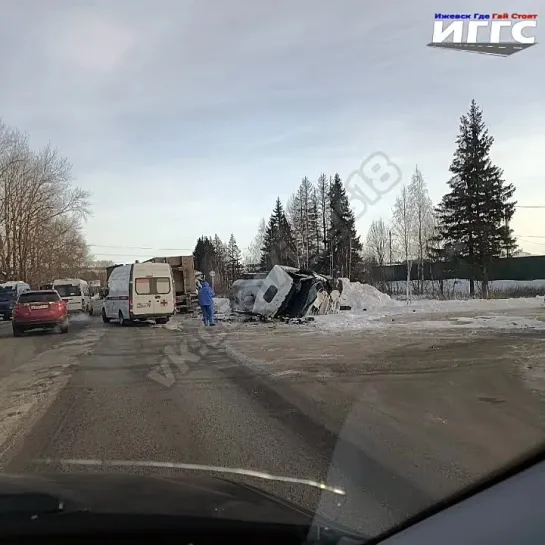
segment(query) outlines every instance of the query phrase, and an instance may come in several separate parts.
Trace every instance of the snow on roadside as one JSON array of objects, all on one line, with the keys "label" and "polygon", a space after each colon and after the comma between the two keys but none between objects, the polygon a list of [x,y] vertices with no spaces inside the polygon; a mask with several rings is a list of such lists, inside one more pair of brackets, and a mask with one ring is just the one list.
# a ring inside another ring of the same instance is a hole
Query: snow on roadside
[{"label": "snow on roadside", "polygon": [[544,309],[543,297],[532,298],[495,299],[485,300],[476,299],[466,300],[420,300],[409,303],[383,299],[381,304],[377,304],[373,307],[369,306],[367,311],[342,311],[336,314],[315,317],[314,326],[319,329],[332,331],[386,328],[391,328],[393,323],[380,320],[387,317],[397,317],[422,314],[438,314],[437,320],[429,321],[423,321],[411,320],[410,327],[436,327],[480,327],[508,329],[517,327],[513,322],[525,324],[536,329],[541,329],[542,322],[538,320],[528,322],[528,318],[518,318],[514,316],[491,316],[497,318],[496,322],[491,321],[489,316],[480,321],[476,318],[471,318],[472,322],[467,322],[467,326],[462,322],[455,323],[449,316],[454,313],[474,312],[491,313],[496,313],[507,310],[513,310]]},{"label": "snow on roadside", "polygon": [[456,328],[477,329],[510,330],[528,330],[528,329],[545,331],[545,322],[534,318],[515,316],[491,315],[489,316],[467,317],[454,317],[450,320],[424,321],[420,321],[402,324],[404,326],[413,328],[432,329]]},{"label": "snow on roadside", "polygon": [[[71,339],[60,343],[51,349],[41,353],[32,359],[16,367],[0,380],[0,459],[10,449],[12,445],[26,433],[30,431],[32,425],[47,409],[53,402],[58,394],[67,383],[72,373],[72,368],[77,362],[77,358],[90,352],[107,330],[102,328],[86,329],[80,334]],[[21,341],[14,338],[15,342]]]},{"label": "snow on roadside", "polygon": [[167,323],[162,325],[155,324],[151,327],[158,327],[173,331],[179,331],[183,326],[184,317],[181,315],[173,315]]},{"label": "snow on roadside", "polygon": [[227,298],[214,297],[214,309],[216,314],[225,315],[229,315],[231,312],[231,307],[230,300]]},{"label": "snow on roadside", "polygon": [[346,278],[339,279],[342,284],[342,292],[340,298],[340,306],[350,306],[352,311],[362,310],[388,306],[398,306],[402,303],[391,299],[389,295],[385,294],[369,284],[363,284],[359,282],[352,282]]}]

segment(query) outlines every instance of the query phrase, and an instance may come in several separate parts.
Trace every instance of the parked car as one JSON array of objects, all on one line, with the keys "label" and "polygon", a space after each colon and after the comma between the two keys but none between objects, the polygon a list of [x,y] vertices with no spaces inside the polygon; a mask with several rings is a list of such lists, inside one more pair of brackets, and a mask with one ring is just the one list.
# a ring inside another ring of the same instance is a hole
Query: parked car
[{"label": "parked car", "polygon": [[42,290],[40,291],[28,291],[20,295],[13,310],[12,322],[13,334],[16,338],[22,336],[25,331],[33,329],[53,329],[59,327],[61,333],[68,333],[68,307],[67,303],[63,301],[58,292],[54,290]]},{"label": "parked car", "polygon": [[0,314],[6,322],[11,319],[13,309],[18,298],[23,293],[31,290],[30,284],[20,281],[14,281],[10,282],[7,282],[0,285]]}]

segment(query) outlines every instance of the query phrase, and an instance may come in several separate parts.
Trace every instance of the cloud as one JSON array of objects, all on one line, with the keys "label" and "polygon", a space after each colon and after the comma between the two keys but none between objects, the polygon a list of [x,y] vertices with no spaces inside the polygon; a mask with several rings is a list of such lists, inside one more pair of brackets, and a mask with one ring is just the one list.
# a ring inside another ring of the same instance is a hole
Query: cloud
[{"label": "cloud", "polygon": [[[270,213],[277,195],[286,200],[303,176],[316,177],[322,172],[348,175],[369,154],[382,150],[397,161],[408,178],[418,163],[436,201],[444,192],[460,118],[473,98],[478,99],[496,141],[494,158],[516,185],[519,202],[545,202],[536,178],[540,122],[545,111],[541,95],[543,54],[540,45],[506,59],[427,48],[437,4],[429,0],[413,3],[365,4],[358,0],[317,3],[309,0],[268,2],[212,2],[165,0],[158,5],[149,0],[80,2],[51,0],[44,4],[22,0],[5,3],[0,24],[0,51],[10,51],[0,57],[0,113],[7,122],[28,131],[35,146],[51,141],[73,162],[76,181],[94,194],[94,216],[85,229],[92,243],[138,246],[143,238],[152,246],[192,246],[199,235],[215,230],[226,239],[233,231],[241,246],[247,246],[260,219]],[[394,195],[387,195],[358,226],[364,232],[369,219],[389,216]],[[540,12],[536,1],[518,3],[518,12]],[[494,1],[480,0],[479,12],[496,9]],[[543,223],[537,221],[527,228],[545,235]],[[112,221],[130,225],[131,229],[111,230]]]}]

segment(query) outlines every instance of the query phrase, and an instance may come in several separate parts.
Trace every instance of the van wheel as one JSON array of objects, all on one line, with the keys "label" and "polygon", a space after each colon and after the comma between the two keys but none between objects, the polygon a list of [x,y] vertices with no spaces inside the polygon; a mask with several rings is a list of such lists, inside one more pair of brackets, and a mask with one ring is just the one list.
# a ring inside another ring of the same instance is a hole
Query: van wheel
[{"label": "van wheel", "polygon": [[108,317],[106,315],[104,308],[102,310],[102,319],[104,323],[109,323],[111,319]]},{"label": "van wheel", "polygon": [[128,325],[128,321],[124,319],[124,317],[122,312],[120,309],[118,319],[119,323],[121,326],[125,326]]}]

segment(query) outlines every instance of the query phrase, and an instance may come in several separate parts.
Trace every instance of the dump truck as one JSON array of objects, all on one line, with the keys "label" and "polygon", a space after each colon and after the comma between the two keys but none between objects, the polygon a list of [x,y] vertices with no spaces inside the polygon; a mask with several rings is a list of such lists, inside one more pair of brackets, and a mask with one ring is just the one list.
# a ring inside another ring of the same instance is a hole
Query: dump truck
[{"label": "dump truck", "polygon": [[197,295],[195,274],[194,257],[191,255],[187,256],[153,257],[146,262],[163,263],[168,263],[171,267],[175,285],[176,299],[176,308],[178,312],[192,312],[196,307]]}]

